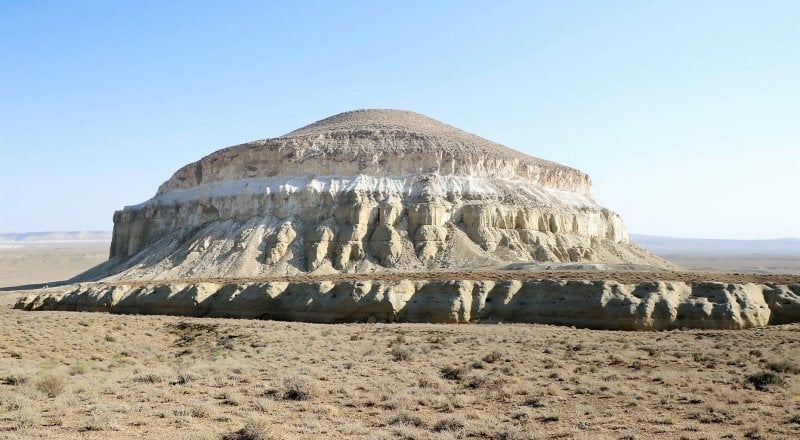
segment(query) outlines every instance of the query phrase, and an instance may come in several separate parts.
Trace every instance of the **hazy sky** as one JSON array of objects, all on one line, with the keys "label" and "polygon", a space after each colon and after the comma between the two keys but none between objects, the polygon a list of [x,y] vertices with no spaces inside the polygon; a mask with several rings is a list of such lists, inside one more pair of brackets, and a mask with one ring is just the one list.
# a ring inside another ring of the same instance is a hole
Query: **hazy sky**
[{"label": "hazy sky", "polygon": [[277,136],[329,115],[357,108],[398,108],[416,111],[527,153],[581,169],[592,176],[596,198],[623,216],[631,233],[716,238],[768,238],[800,236],[800,1],[683,1],[360,2],[42,1],[1,1],[0,10],[0,232],[111,229],[113,210],[148,199],[177,168],[217,149],[250,140]]}]

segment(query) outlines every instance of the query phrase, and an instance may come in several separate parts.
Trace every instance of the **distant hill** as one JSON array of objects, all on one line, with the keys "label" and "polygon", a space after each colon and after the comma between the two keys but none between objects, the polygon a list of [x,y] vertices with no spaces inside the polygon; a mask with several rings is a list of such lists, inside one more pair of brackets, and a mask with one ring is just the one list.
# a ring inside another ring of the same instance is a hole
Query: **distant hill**
[{"label": "distant hill", "polygon": [[29,243],[66,242],[101,241],[110,241],[112,236],[111,231],[60,231],[58,232],[37,232],[15,233],[0,233],[0,243],[16,243],[20,244]]},{"label": "distant hill", "polygon": [[639,245],[658,255],[681,254],[712,255],[761,255],[784,256],[800,256],[800,238],[792,238],[765,240],[739,240],[717,239],[697,239],[668,237],[634,234],[630,234],[630,238]]}]

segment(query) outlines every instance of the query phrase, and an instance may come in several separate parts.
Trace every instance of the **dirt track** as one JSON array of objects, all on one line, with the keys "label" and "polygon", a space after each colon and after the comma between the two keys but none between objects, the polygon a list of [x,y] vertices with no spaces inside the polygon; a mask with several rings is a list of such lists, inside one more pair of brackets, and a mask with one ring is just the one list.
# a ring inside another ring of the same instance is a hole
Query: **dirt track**
[{"label": "dirt track", "polygon": [[656,272],[592,271],[494,271],[457,271],[418,273],[400,273],[388,272],[368,274],[344,274],[273,276],[246,278],[191,278],[176,280],[129,280],[100,282],[107,285],[122,285],[185,283],[211,282],[216,283],[292,282],[307,282],[378,281],[425,280],[438,281],[461,280],[489,280],[493,281],[516,280],[541,280],[545,279],[560,280],[612,280],[628,284],[651,281],[682,281],[687,282],[710,281],[740,284],[745,283],[755,283],[796,284],[800,283],[800,275],[747,274],[743,273],[672,272],[666,271]]}]

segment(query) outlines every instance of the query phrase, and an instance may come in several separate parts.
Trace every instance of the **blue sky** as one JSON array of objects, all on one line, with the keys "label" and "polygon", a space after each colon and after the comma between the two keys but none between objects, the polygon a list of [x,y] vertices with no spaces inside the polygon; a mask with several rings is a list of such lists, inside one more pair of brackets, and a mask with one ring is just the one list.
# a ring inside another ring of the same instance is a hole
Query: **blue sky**
[{"label": "blue sky", "polygon": [[800,235],[800,1],[395,2],[120,2],[3,1],[0,5],[0,232],[111,229],[113,210],[148,199],[177,168],[219,148],[251,140],[277,136],[324,117],[355,108],[398,108],[416,111],[538,157],[560,162],[591,174],[597,199],[622,215],[632,233],[711,238],[774,238]]}]

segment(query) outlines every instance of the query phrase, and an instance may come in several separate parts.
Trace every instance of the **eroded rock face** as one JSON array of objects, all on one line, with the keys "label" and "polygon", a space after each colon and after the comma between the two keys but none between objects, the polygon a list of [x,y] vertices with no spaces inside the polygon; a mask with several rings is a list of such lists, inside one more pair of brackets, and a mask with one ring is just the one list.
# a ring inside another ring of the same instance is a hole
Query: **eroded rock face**
[{"label": "eroded rock face", "polygon": [[620,216],[597,204],[590,194],[590,178],[576,170],[520,153],[417,114],[403,111],[373,110],[343,113],[280,137],[223,149],[179,170],[159,188],[155,198],[115,213],[111,260],[82,276],[84,280],[112,277],[118,279],[279,274],[439,269],[495,266],[525,261],[631,263],[670,268],[671,264],[630,243]]},{"label": "eroded rock face", "polygon": [[15,307],[30,310],[102,311],[114,313],[163,314],[194,316],[275,319],[326,323],[363,321],[456,323],[465,322],[514,322],[568,325],[587,328],[629,330],[657,330],[681,328],[742,329],[778,323],[800,322],[800,285],[733,284],[714,282],[648,282],[625,284],[612,281],[472,281],[466,280],[440,281],[407,280],[390,282],[384,281],[231,283],[133,284],[73,286],[54,292],[21,298]]}]

